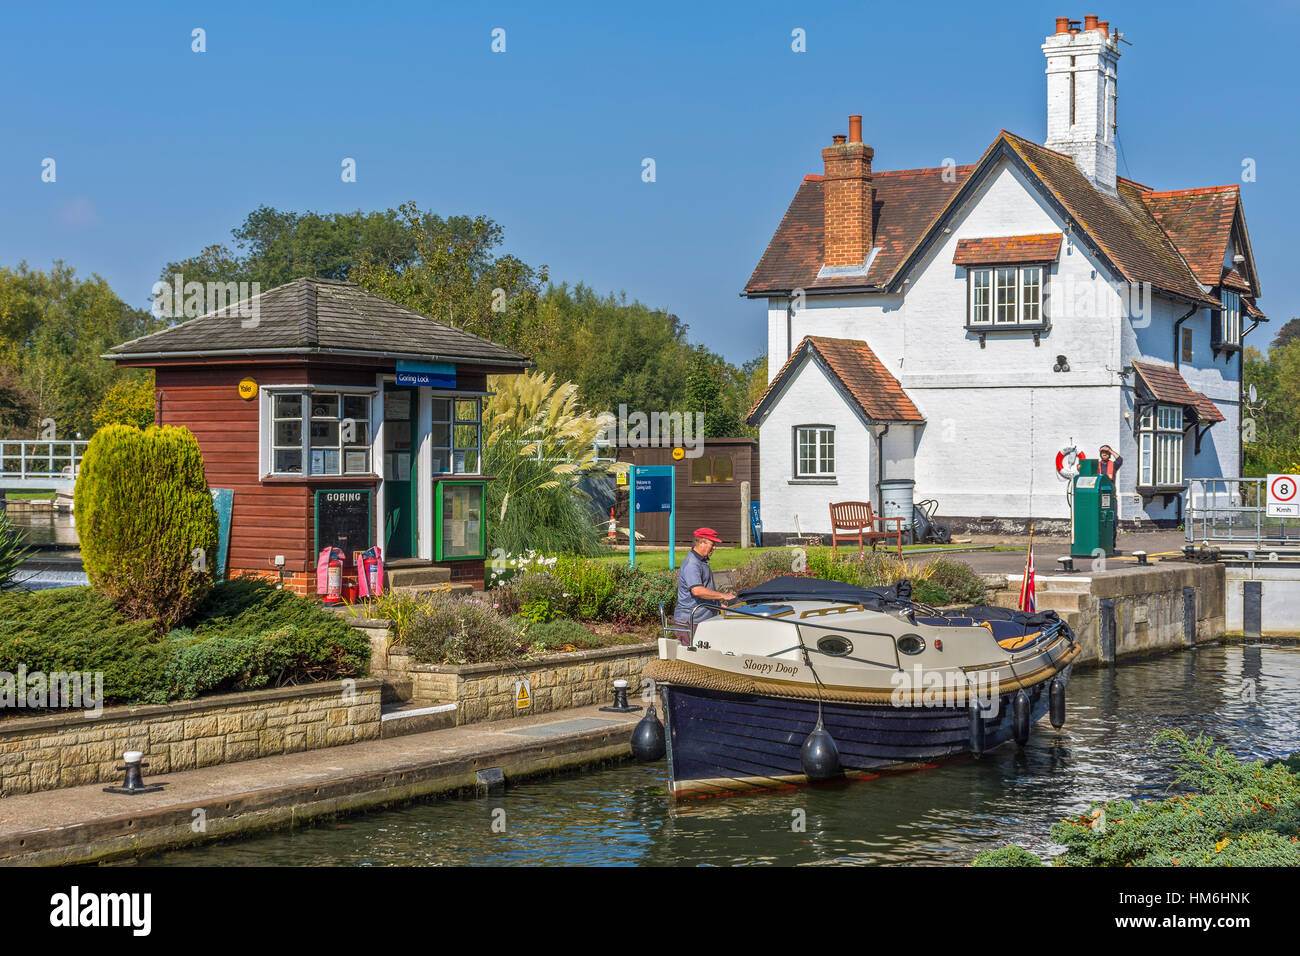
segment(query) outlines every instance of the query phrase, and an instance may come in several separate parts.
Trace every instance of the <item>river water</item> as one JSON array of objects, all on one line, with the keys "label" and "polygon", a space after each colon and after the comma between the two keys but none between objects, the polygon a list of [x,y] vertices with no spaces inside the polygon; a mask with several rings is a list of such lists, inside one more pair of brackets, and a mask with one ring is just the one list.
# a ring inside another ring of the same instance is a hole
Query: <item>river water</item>
[{"label": "river water", "polygon": [[1151,738],[1165,727],[1206,734],[1243,757],[1279,756],[1300,750],[1300,647],[1289,643],[1205,647],[1076,674],[1070,683],[1066,726],[1058,733],[1041,720],[1022,754],[1012,746],[933,769],[860,782],[705,801],[675,809],[664,793],[664,766],[630,764],[514,785],[503,794],[473,799],[440,799],[240,841],[169,852],[138,861],[143,865],[454,865],[568,864],[715,865],[748,864],[965,864],[980,850],[1016,841],[1044,855],[1054,851],[1047,832],[1053,823],[1095,801],[1121,796],[1158,797],[1165,792],[1172,762],[1170,749],[1151,750]]}]

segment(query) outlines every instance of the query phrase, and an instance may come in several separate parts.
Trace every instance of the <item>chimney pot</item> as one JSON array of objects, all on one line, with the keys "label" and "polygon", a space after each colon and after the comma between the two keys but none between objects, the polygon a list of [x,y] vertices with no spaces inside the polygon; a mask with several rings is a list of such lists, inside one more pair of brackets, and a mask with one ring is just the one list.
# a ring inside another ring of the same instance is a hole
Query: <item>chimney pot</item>
[{"label": "chimney pot", "polygon": [[1098,31],[1105,37],[1109,38],[1109,21],[1098,21]]},{"label": "chimney pot", "polygon": [[1069,32],[1069,17],[1057,17],[1055,34],[1064,34]]},{"label": "chimney pot", "polygon": [[1088,32],[1095,31],[1098,25],[1098,15],[1086,15],[1084,21],[1084,31]]},{"label": "chimney pot", "polygon": [[851,143],[857,143],[862,142],[862,117],[859,113],[849,116],[849,134],[848,141]]},{"label": "chimney pot", "polygon": [[846,141],[846,136],[843,134],[833,134],[833,145],[844,145]]}]

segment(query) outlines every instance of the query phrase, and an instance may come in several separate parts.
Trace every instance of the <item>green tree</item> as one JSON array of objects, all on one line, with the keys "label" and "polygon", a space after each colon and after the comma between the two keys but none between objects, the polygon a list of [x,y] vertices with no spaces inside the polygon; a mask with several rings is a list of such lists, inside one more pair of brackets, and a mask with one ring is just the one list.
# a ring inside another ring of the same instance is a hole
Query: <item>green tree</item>
[{"label": "green tree", "polygon": [[74,496],[83,563],[92,585],[132,620],[152,619],[160,632],[167,632],[194,611],[211,590],[217,534],[217,517],[206,482],[199,444],[187,428],[173,426],[151,427],[143,430],[127,425],[108,425],[94,435],[85,453],[75,487]]},{"label": "green tree", "polygon": [[728,388],[736,370],[709,351],[699,348],[693,359],[687,391],[690,414],[703,411],[705,418],[705,436],[709,438],[735,437],[740,435],[743,427],[736,407],[738,394],[734,388]]},{"label": "green tree", "polygon": [[1278,348],[1286,345],[1293,341],[1300,339],[1300,317],[1296,317],[1291,319],[1280,327],[1278,333],[1271,344],[1271,348]]},{"label": "green tree", "polygon": [[[26,420],[25,431],[16,437],[35,436],[41,420],[53,419],[59,438],[92,431],[92,414],[110,385],[127,374],[100,356],[112,346],[155,330],[160,325],[148,312],[126,306],[99,275],[81,280],[67,264],[57,260],[49,272],[33,270],[23,263],[16,269],[0,268],[0,365],[12,369],[13,382],[0,375],[0,406],[11,405],[8,415]],[[8,402],[4,397],[6,383],[10,385]]]},{"label": "green tree", "polygon": [[125,424],[144,429],[155,422],[155,396],[154,375],[151,370],[147,375],[135,378],[120,379],[110,387],[92,416],[93,423],[97,429],[112,424]]}]

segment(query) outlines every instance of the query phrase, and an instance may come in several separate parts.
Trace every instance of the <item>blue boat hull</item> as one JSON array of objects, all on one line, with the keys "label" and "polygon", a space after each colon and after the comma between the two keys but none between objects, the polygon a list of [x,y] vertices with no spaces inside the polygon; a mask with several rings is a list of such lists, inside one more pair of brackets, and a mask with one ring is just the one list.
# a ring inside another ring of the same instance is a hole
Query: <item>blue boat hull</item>
[{"label": "blue boat hull", "polygon": [[[731,693],[686,686],[659,685],[664,705],[668,765],[673,795],[681,797],[720,795],[758,789],[790,787],[808,783],[800,764],[800,747],[818,719],[818,701]],[[822,708],[824,726],[834,738],[845,775],[851,778],[929,766],[971,752],[971,715],[966,707],[899,707],[828,702]],[[985,751],[1013,739],[1012,694],[1001,695],[997,715],[983,719]],[[1042,717],[1049,708],[1048,682],[1029,689],[1031,723]],[[1061,676],[1068,681],[1068,668]]]}]

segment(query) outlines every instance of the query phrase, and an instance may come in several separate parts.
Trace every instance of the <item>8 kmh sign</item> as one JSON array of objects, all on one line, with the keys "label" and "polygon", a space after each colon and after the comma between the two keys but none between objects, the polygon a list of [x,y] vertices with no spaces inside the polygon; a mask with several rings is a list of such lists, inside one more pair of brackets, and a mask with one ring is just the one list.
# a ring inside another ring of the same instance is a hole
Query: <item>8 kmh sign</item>
[{"label": "8 kmh sign", "polygon": [[1297,493],[1300,488],[1300,475],[1270,474],[1267,478],[1267,515],[1274,517],[1300,517],[1300,494]]}]

